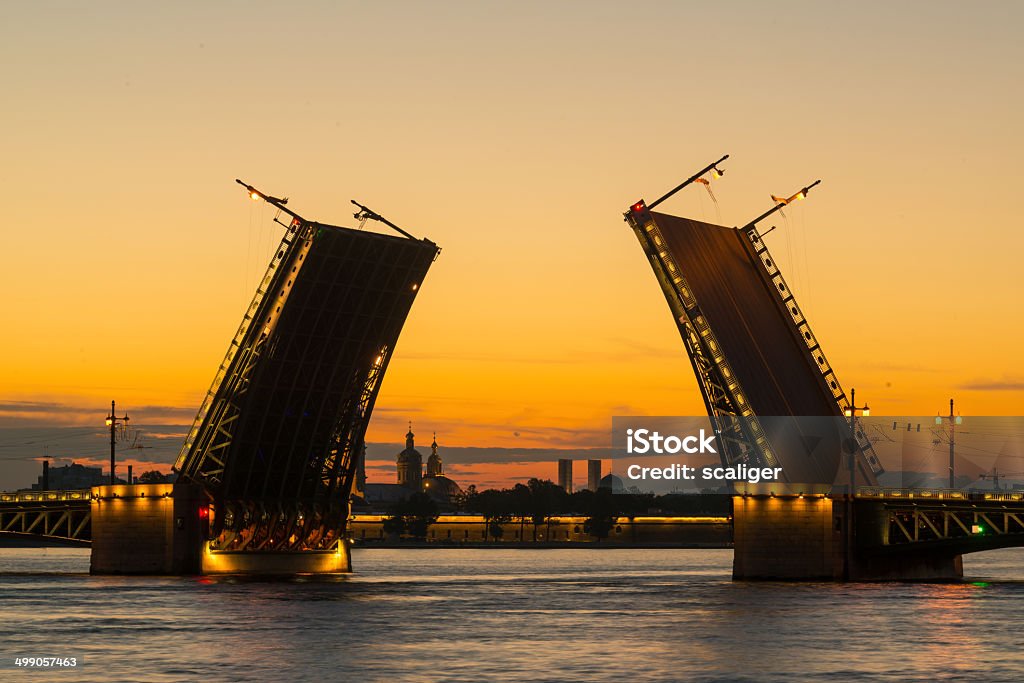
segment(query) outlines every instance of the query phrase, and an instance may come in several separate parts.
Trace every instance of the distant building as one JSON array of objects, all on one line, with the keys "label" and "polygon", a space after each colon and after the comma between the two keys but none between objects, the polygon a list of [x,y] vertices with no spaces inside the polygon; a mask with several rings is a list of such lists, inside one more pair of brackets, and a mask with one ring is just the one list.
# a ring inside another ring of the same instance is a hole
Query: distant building
[{"label": "distant building", "polygon": [[457,483],[443,474],[443,463],[441,457],[438,453],[438,446],[435,433],[431,448],[431,453],[427,461],[426,475],[422,478],[421,487],[423,491],[439,502],[446,503],[453,502],[457,497],[462,495],[462,491]]},{"label": "distant building", "polygon": [[607,490],[613,493],[625,493],[626,490],[622,480],[616,475],[610,473],[600,480],[599,489]]},{"label": "distant building", "polygon": [[414,448],[414,434],[410,423],[409,431],[406,435],[406,448],[397,455],[397,480],[399,485],[415,489],[419,487],[423,476],[422,469],[423,464],[422,455]]},{"label": "distant building", "polygon": [[406,436],[406,447],[396,456],[397,483],[392,484],[380,483],[368,483],[365,479],[365,454],[359,468],[363,474],[357,474],[357,483],[361,477],[363,484],[362,489],[353,493],[358,497],[362,497],[371,506],[388,506],[406,498],[415,491],[422,491],[438,502],[444,504],[451,504],[462,494],[462,490],[456,482],[444,475],[442,459],[438,452],[438,446],[435,435],[424,473],[422,455],[415,447],[413,431],[411,425]]},{"label": "distant building", "polygon": [[48,474],[40,475],[36,484],[31,485],[32,490],[65,490],[82,489],[109,484],[109,476],[103,474],[102,467],[88,467],[72,462],[71,464],[60,467],[44,467],[44,471],[48,468]]},{"label": "distant building", "polygon": [[601,460],[592,459],[587,461],[588,463],[588,490],[595,492],[598,490],[602,476],[601,472],[602,468]]},{"label": "distant building", "polygon": [[431,455],[428,457],[426,471],[426,477],[432,477],[441,476],[443,473],[443,465],[441,457],[437,454],[436,431],[434,434],[434,439],[431,445]]},{"label": "distant building", "polygon": [[558,486],[563,489],[568,493],[572,493],[572,484],[573,476],[572,472],[573,461],[570,459],[558,459]]}]

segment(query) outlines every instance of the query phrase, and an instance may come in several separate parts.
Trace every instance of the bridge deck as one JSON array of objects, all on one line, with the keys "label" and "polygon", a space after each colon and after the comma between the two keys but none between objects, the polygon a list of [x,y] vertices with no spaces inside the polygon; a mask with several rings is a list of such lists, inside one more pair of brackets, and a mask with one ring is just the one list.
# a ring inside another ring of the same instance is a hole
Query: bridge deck
[{"label": "bridge deck", "polygon": [[741,231],[695,220],[655,212],[651,214],[665,242],[664,247],[678,266],[703,317],[714,334],[753,414],[757,416],[788,482],[832,484],[839,468],[842,440],[846,429],[836,396],[828,389],[805,341],[800,338],[790,312],[786,310],[751,243]]}]

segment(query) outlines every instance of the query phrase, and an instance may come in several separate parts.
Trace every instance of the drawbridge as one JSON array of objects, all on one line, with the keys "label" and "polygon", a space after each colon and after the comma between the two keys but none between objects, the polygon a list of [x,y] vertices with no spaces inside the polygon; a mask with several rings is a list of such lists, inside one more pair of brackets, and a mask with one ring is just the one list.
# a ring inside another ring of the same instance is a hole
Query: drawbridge
[{"label": "drawbridge", "polygon": [[784,481],[831,486],[841,474],[843,453],[854,453],[856,461],[855,481],[859,485],[875,485],[882,467],[866,435],[854,420],[852,431],[846,417],[855,412],[805,315],[766,244],[759,223],[790,202],[803,197],[817,182],[787,199],[777,198],[773,208],[742,227],[730,228],[652,210],[688,184],[709,182],[705,175],[718,176],[725,157],[708,166],[650,205],[641,200],[630,206],[624,217],[638,238],[667,301],[690,360],[709,416],[718,436],[722,461],[727,467],[741,463],[754,467],[782,467]]},{"label": "drawbridge", "polygon": [[[358,203],[359,230],[308,220],[286,207],[287,200],[267,195],[239,180],[253,199],[265,201],[278,210],[274,220],[286,230],[250,303],[207,392],[174,466],[181,484],[197,484],[211,500],[209,527],[210,550],[228,551],[278,551],[331,550],[343,539],[357,462],[373,407],[405,319],[440,248],[429,239],[419,239]],[[362,229],[367,220],[380,222],[398,234],[384,234]]]}]

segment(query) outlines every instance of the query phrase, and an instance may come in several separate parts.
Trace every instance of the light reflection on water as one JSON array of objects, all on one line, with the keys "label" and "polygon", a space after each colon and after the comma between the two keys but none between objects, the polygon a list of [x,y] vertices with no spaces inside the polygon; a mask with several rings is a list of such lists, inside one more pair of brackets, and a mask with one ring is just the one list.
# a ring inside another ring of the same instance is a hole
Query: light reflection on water
[{"label": "light reflection on water", "polygon": [[[965,573],[979,582],[952,585],[735,583],[730,580],[731,550],[642,550],[356,549],[353,576],[269,581],[233,578],[183,578],[89,577],[87,549],[0,549],[0,680],[190,681],[199,680],[340,681],[623,680],[913,680],[1023,680],[1019,614],[1024,602],[1024,548],[966,556]],[[83,662],[74,672],[27,672],[11,669],[14,656],[78,656]]]}]

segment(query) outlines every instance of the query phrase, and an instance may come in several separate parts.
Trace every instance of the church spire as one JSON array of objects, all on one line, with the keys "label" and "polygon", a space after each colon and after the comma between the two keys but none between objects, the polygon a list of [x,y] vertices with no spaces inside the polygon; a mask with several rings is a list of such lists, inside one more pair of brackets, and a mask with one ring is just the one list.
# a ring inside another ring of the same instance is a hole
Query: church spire
[{"label": "church spire", "polygon": [[428,458],[427,463],[427,476],[432,477],[441,476],[443,473],[443,466],[441,457],[437,454],[438,445],[436,439],[436,431],[431,446],[431,454]]},{"label": "church spire", "polygon": [[423,476],[423,469],[422,457],[414,447],[414,436],[410,420],[409,430],[406,436],[406,448],[397,456],[398,484],[413,488],[418,490]]}]

